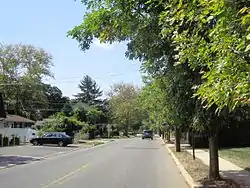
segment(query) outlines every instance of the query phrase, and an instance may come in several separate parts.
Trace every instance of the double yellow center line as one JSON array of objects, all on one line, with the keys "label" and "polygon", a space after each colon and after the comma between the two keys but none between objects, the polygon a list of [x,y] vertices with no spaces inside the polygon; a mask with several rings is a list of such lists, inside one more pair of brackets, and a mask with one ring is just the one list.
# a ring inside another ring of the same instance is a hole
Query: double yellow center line
[{"label": "double yellow center line", "polygon": [[52,182],[44,186],[41,187],[44,188],[49,188],[54,185],[57,184],[61,184],[67,180],[71,178],[69,177],[71,177],[80,171],[81,171],[86,168],[88,167],[87,163],[86,165],[84,165],[74,171],[69,173],[64,176],[59,178]]}]

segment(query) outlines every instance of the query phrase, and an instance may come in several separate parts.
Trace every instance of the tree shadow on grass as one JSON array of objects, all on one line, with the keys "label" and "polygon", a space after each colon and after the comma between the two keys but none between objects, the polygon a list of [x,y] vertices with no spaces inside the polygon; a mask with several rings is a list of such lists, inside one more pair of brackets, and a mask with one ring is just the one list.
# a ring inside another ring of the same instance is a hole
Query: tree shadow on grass
[{"label": "tree shadow on grass", "polygon": [[39,161],[42,159],[32,157],[16,156],[0,156],[0,168],[8,167],[10,166],[17,165],[26,164],[33,161]]}]

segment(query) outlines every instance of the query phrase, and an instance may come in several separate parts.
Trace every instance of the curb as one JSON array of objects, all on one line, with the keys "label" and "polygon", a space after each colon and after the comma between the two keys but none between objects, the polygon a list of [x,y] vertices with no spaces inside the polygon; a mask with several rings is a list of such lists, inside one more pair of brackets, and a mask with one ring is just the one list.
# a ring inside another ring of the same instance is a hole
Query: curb
[{"label": "curb", "polygon": [[160,138],[164,144],[164,145],[167,149],[168,151],[171,155],[173,159],[180,171],[185,180],[189,186],[191,188],[202,188],[207,187],[200,184],[196,183],[195,183],[193,179],[190,175],[185,169],[181,163],[171,150],[165,143],[163,139],[161,138]]}]

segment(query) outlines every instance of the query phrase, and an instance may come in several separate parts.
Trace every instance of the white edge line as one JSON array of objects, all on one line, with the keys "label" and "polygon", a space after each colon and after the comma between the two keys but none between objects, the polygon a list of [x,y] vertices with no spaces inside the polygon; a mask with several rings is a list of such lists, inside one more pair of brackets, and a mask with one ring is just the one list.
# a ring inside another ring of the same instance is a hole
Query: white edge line
[{"label": "white edge line", "polygon": [[171,155],[176,164],[180,171],[182,175],[188,184],[191,188],[200,188],[204,187],[203,185],[195,183],[193,179],[190,175],[185,169],[183,166],[171,150],[166,144],[162,138],[160,136],[160,138],[164,144],[164,145],[167,149],[168,151]]}]

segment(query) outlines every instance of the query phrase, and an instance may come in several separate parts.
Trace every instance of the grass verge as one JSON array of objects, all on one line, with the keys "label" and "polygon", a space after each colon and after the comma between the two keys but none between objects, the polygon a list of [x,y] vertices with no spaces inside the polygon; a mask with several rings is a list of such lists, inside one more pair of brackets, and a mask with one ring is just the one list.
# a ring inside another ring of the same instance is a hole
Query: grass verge
[{"label": "grass verge", "polygon": [[250,171],[250,147],[247,147],[243,148],[230,148],[220,149],[219,152],[220,157],[227,160],[231,162],[248,171]]},{"label": "grass verge", "polygon": [[78,143],[90,146],[95,146],[100,145],[105,143],[106,142],[95,140],[79,140]]},{"label": "grass verge", "polygon": [[201,184],[205,186],[210,186],[220,188],[240,188],[240,186],[232,180],[228,179],[224,179],[217,181],[212,181],[208,180],[208,177],[209,167],[203,163],[200,159],[196,158],[194,161],[191,154],[185,151],[179,152],[175,152],[175,150],[174,148],[170,148],[171,150],[178,159],[185,169],[190,175],[193,179],[193,181],[199,184]]},{"label": "grass verge", "polygon": [[207,177],[208,173],[208,166],[204,164],[201,160],[197,158],[194,160],[193,161],[192,155],[185,151],[179,152],[175,152],[175,150],[174,148],[170,148],[171,150],[174,154],[179,160],[187,172],[188,172],[195,182],[198,182],[202,180]]}]

